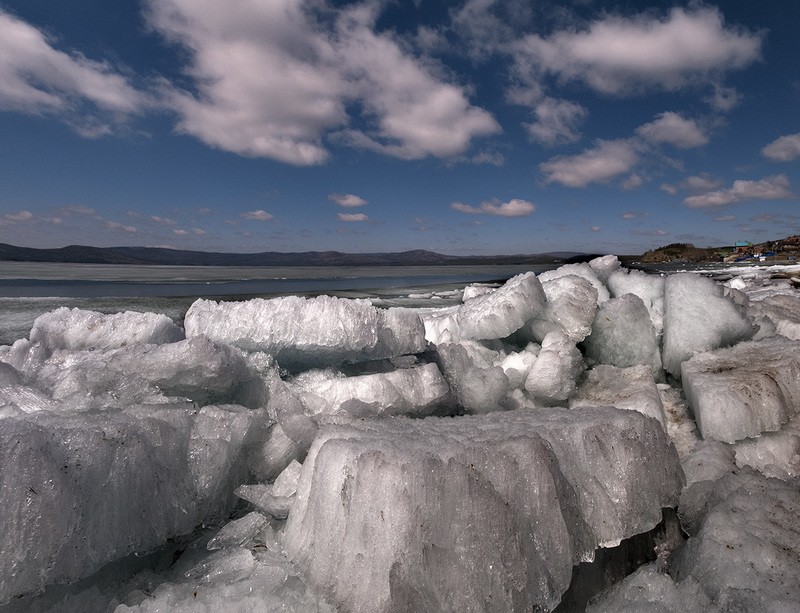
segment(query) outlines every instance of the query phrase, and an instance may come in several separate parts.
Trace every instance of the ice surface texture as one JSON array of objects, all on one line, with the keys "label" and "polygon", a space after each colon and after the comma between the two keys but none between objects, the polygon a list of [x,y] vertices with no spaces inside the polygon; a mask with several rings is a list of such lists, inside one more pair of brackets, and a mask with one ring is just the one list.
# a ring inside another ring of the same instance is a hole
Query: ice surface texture
[{"label": "ice surface texture", "polygon": [[218,302],[207,300],[196,300],[185,316],[186,337],[204,335],[214,341],[229,344],[249,352],[260,351],[272,354],[282,367],[295,370],[373,359],[418,353],[425,349],[424,329],[418,315],[408,310],[398,309],[379,310],[365,300],[348,300],[325,296],[307,299],[300,297],[291,296],[273,299],[255,299],[243,302]]},{"label": "ice surface texture", "polygon": [[287,551],[314,584],[345,610],[370,612],[456,610],[526,611],[537,607],[552,611],[570,582],[573,564],[592,559],[597,546],[614,546],[624,538],[649,530],[660,521],[662,507],[674,505],[683,480],[676,453],[658,422],[633,412],[607,408],[526,410],[458,418],[368,420],[323,426],[303,466],[296,502],[289,516],[284,542]]},{"label": "ice surface texture", "polygon": [[697,355],[682,365],[683,387],[703,437],[728,442],[758,436],[761,432],[777,430],[800,409],[800,342],[778,337],[742,343],[733,347]]}]

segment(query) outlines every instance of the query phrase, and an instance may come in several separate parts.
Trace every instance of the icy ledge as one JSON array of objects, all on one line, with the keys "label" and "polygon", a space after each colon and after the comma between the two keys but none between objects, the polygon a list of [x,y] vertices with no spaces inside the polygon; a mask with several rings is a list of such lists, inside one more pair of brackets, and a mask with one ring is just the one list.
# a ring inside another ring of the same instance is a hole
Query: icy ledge
[{"label": "icy ledge", "polygon": [[343,610],[372,613],[386,611],[485,610],[511,611],[554,610],[569,585],[574,564],[593,559],[595,548],[617,545],[621,540],[652,528],[661,520],[661,508],[675,505],[684,479],[676,452],[657,421],[632,411],[596,407],[542,411],[523,410],[457,418],[370,420],[333,423],[322,428],[309,451],[285,532],[284,547],[312,583]]}]

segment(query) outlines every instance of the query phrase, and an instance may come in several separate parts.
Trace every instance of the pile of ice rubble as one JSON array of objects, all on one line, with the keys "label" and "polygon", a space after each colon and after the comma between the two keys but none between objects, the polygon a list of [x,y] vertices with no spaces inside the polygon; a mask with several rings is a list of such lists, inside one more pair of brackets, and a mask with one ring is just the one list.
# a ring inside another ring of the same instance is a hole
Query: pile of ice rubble
[{"label": "pile of ice rubble", "polygon": [[[440,309],[376,309],[368,301],[294,297],[218,303],[199,299],[186,314],[183,329],[163,315],[130,312],[112,315],[63,308],[37,318],[29,337],[0,350],[0,609],[71,611],[553,611],[565,597],[580,565],[590,563],[600,551],[647,532],[662,535],[649,563],[592,599],[591,611],[800,611],[800,387],[800,294],[789,283],[737,278],[725,285],[688,273],[662,277],[622,268],[613,255],[539,274],[518,275],[497,289],[467,288],[462,305]],[[661,520],[676,508],[682,530]]]}]

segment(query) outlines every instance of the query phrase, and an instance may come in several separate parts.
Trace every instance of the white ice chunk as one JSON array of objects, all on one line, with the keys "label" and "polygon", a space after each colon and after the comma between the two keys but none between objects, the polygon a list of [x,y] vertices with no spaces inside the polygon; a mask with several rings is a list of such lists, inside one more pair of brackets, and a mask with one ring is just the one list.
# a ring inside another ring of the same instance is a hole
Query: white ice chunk
[{"label": "white ice chunk", "polygon": [[707,496],[710,509],[696,526],[696,531],[671,562],[672,574],[679,583],[691,578],[697,580],[715,604],[719,604],[725,611],[800,611],[800,543],[797,520],[800,515],[800,492],[797,487],[746,469],[741,469],[717,482]]},{"label": "white ice chunk", "polygon": [[679,583],[674,581],[668,574],[658,571],[654,562],[641,567],[622,581],[593,598],[586,607],[586,613],[715,613],[718,609],[712,605],[711,600],[697,581],[691,577]]},{"label": "white ice chunk", "polygon": [[484,347],[474,342],[467,341],[460,343],[448,343],[436,345],[442,372],[454,395],[457,403],[468,413],[477,414],[498,410],[503,408],[507,396],[511,390],[510,380],[500,365],[503,359],[499,353]]},{"label": "white ice chunk", "polygon": [[494,285],[484,284],[477,283],[475,284],[471,284],[465,287],[462,294],[462,302],[465,302],[475,297],[493,292],[498,288]]},{"label": "white ice chunk", "polygon": [[778,294],[773,296],[770,296],[759,302],[752,304],[754,312],[764,315],[772,321],[775,327],[777,333],[794,340],[800,340],[800,295],[796,294]]},{"label": "white ice chunk", "polygon": [[301,369],[338,363],[390,357],[411,353],[419,353],[425,349],[424,329],[418,316],[410,310],[396,309],[382,311],[374,307],[366,300],[349,300],[326,296],[311,298],[289,296],[272,299],[255,299],[243,302],[216,302],[202,299],[195,302],[186,314],[185,325],[187,337],[205,335],[214,341],[230,344],[250,352],[261,351],[273,354],[280,365],[286,368]]},{"label": "white ice chunk", "polygon": [[695,483],[703,481],[716,481],[735,469],[734,452],[730,445],[714,440],[704,440],[698,442],[687,456],[681,459],[681,463],[685,475],[687,487]]},{"label": "white ice chunk", "polygon": [[[20,418],[3,418],[0,427],[0,535],[0,604],[17,595],[34,592],[49,584],[76,580],[91,574],[110,561],[135,552],[148,552],[171,537],[187,534],[207,517],[216,515],[225,503],[218,488],[203,487],[202,462],[197,431],[211,429],[195,422],[195,409],[190,406],[131,407],[123,411],[106,411],[86,414],[36,413]],[[215,468],[215,482],[229,480]]]},{"label": "white ice chunk", "polygon": [[617,298],[610,299],[598,307],[592,326],[591,335],[585,340],[586,358],[592,362],[625,368],[641,364],[649,366],[653,374],[661,375],[661,358],[658,340],[647,310],[641,298],[633,294],[627,294]]},{"label": "white ice chunk", "polygon": [[422,415],[429,414],[449,398],[449,388],[436,364],[431,363],[409,368],[403,368],[388,372],[348,377],[339,376],[329,371],[309,371],[297,376],[288,387],[299,395],[303,404],[311,414],[346,412],[358,417],[381,415]]},{"label": "white ice chunk", "polygon": [[34,412],[44,410],[57,410],[59,403],[54,403],[50,397],[41,390],[24,383],[23,376],[14,368],[8,364],[0,362],[0,407],[12,407],[24,412]]},{"label": "white ice chunk", "polygon": [[456,418],[366,420],[323,427],[305,461],[295,504],[284,532],[284,548],[313,584],[324,590],[335,605],[353,612],[471,610],[518,611],[553,610],[570,583],[573,564],[593,559],[596,546],[614,546],[625,538],[652,529],[661,519],[661,507],[675,505],[682,479],[677,456],[658,423],[637,413],[607,408],[565,410],[524,410]]},{"label": "white ice chunk", "polygon": [[758,436],[761,432],[777,430],[800,409],[800,341],[792,341],[779,336],[767,339],[742,343],[730,348],[697,355],[683,364],[682,373],[683,387],[690,406],[694,412],[698,427],[704,438],[712,438],[730,443],[744,438]]},{"label": "white ice chunk", "polygon": [[690,273],[681,273],[667,277],[665,289],[665,314],[662,359],[665,370],[678,377],[681,364],[695,354],[728,346],[752,337],[756,330],[732,301],[723,297],[722,287],[711,279]]},{"label": "white ice chunk", "polygon": [[259,512],[253,511],[241,518],[230,522],[223,526],[215,536],[208,542],[207,547],[209,551],[247,546],[253,541],[260,532],[264,530],[268,523],[267,518]]},{"label": "white ice chunk", "polygon": [[511,352],[503,359],[500,365],[507,377],[512,388],[517,389],[523,388],[529,373],[542,347],[534,343],[530,343],[524,350],[517,352]]},{"label": "white ice chunk", "polygon": [[305,455],[305,451],[291,438],[287,435],[279,423],[274,423],[269,430],[266,439],[261,444],[257,444],[248,450],[247,459],[248,468],[257,479],[263,481],[272,481],[294,460],[300,459]]},{"label": "white ice chunk", "polygon": [[660,396],[651,370],[645,366],[635,366],[628,368],[618,368],[611,366],[600,365],[586,372],[576,393],[570,400],[570,407],[589,406],[613,406],[617,408],[637,411],[657,420],[666,431],[666,421]]},{"label": "white ice chunk", "polygon": [[606,255],[592,259],[589,263],[589,266],[603,283],[607,283],[609,277],[616,271],[620,269],[621,263],[616,255]]},{"label": "white ice chunk", "polygon": [[744,439],[732,445],[735,455],[735,461],[737,466],[751,466],[767,476],[787,480],[800,476],[800,415],[796,414],[791,421],[785,425],[778,432],[766,432],[755,438]]},{"label": "white ice chunk", "polygon": [[599,305],[610,297],[609,291],[594,269],[587,263],[564,265],[554,270],[544,272],[539,275],[539,280],[543,283],[561,277],[569,275],[575,275],[583,278],[590,282],[597,291],[597,300]]},{"label": "white ice chunk", "polygon": [[533,318],[528,325],[534,339],[540,342],[549,332],[561,332],[565,334],[574,342],[580,342],[591,332],[592,324],[597,308],[597,291],[593,285],[583,277],[572,275],[565,275],[542,283],[547,301],[544,309]]},{"label": "white ice chunk", "polygon": [[280,496],[275,494],[272,486],[263,484],[250,484],[239,486],[235,491],[235,495],[251,503],[259,512],[279,520],[283,520],[288,516],[294,502],[295,496]]},{"label": "white ice chunk", "polygon": [[542,342],[540,353],[531,368],[525,383],[525,390],[534,397],[548,404],[563,404],[575,392],[577,379],[583,371],[585,366],[582,356],[575,345],[565,334],[558,332],[550,332]]},{"label": "white ice chunk", "polygon": [[647,308],[657,336],[661,335],[663,329],[665,277],[646,273],[638,270],[620,269],[612,273],[607,281],[612,297],[620,297],[626,294],[633,294],[640,297],[642,301]]},{"label": "white ice chunk", "polygon": [[275,481],[273,485],[273,493],[277,496],[287,497],[295,494],[302,469],[302,465],[296,461],[292,461],[281,473]]},{"label": "white ice chunk", "polygon": [[462,340],[476,340],[505,338],[522,327],[526,322],[544,308],[546,300],[541,284],[534,273],[528,272],[514,277],[494,291],[471,298],[458,307],[423,314],[426,338],[431,342],[437,344]]},{"label": "white ice chunk", "polygon": [[39,342],[51,349],[81,350],[86,349],[112,349],[137,344],[158,344],[175,342],[184,338],[183,331],[168,317],[162,314],[134,312],[130,311],[106,315],[98,312],[62,307],[36,318],[30,333],[30,341]]}]

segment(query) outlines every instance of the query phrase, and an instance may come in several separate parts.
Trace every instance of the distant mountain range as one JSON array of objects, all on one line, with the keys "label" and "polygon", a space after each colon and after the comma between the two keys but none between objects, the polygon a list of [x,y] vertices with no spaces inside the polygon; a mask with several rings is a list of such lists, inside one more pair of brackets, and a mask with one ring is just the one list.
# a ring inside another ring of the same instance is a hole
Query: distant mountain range
[{"label": "distant mountain range", "polygon": [[279,252],[241,253],[207,252],[145,247],[116,247],[104,248],[76,245],[53,249],[42,249],[21,247],[0,243],[0,261],[111,264],[144,265],[225,266],[390,266],[463,265],[499,264],[544,264],[586,261],[596,255],[570,251],[523,255],[479,256],[452,256],[424,250],[414,250],[395,253],[344,253],[335,251],[287,253]]}]

